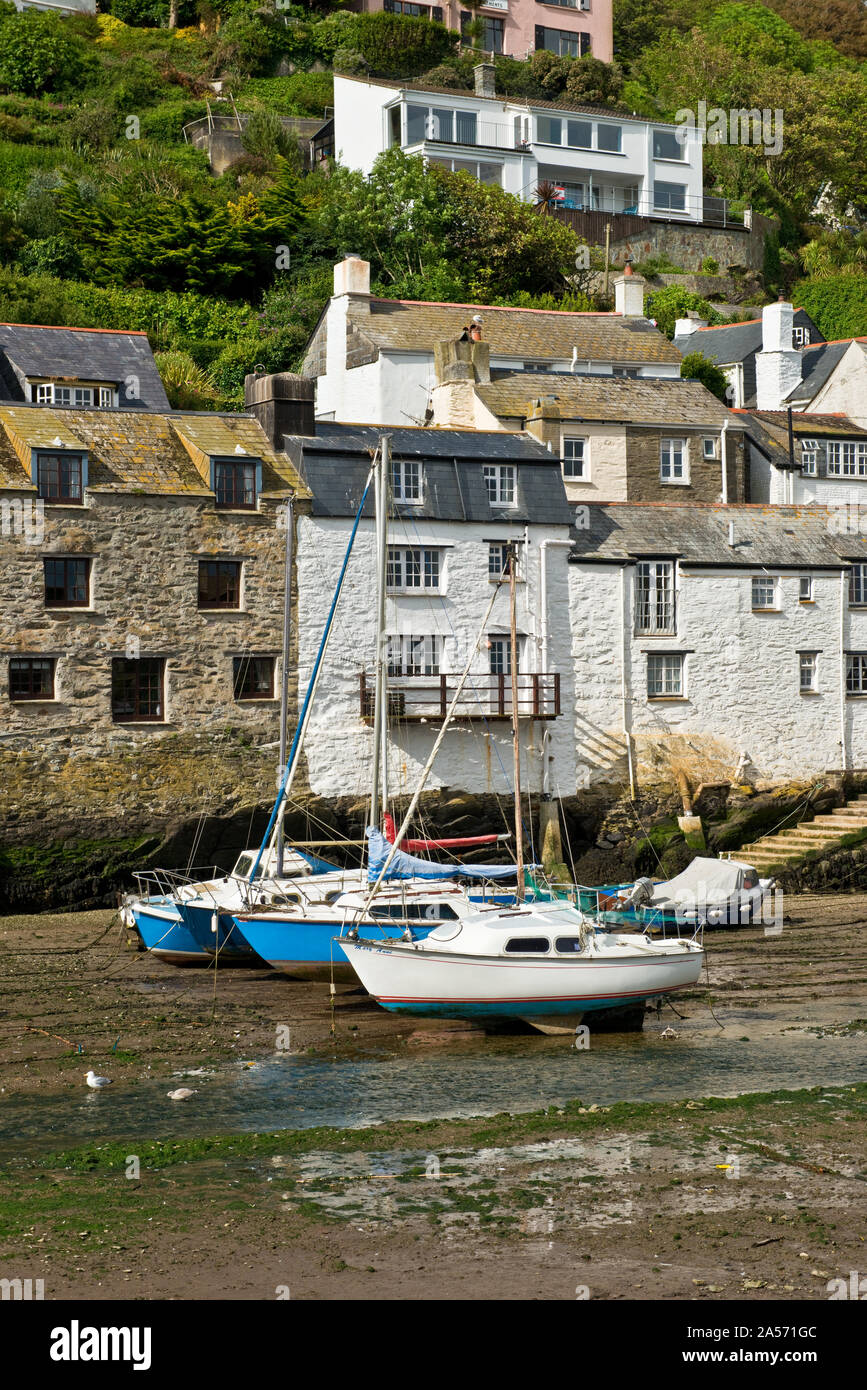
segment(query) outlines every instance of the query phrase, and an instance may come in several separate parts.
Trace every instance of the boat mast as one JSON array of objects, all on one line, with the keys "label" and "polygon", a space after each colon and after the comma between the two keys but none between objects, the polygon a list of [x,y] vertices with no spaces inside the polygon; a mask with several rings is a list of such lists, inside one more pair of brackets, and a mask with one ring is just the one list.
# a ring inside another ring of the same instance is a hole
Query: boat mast
[{"label": "boat mast", "polygon": [[510,619],[510,655],[514,773],[515,823],[517,879],[517,900],[524,901],[524,876],[523,833],[521,811],[520,746],[518,707],[518,660],[516,596],[517,545],[513,542],[508,546],[509,566]]},{"label": "boat mast", "polygon": [[386,667],[386,641],[385,630],[386,608],[387,518],[389,464],[389,436],[384,434],[381,439],[379,467],[375,475],[376,545],[377,577],[376,656],[373,726],[372,776],[370,814],[370,825],[379,830],[384,801],[384,763],[386,754],[387,696],[385,687]]},{"label": "boat mast", "polygon": [[[286,529],[284,573],[284,599],[282,649],[279,760],[279,781],[285,777],[288,739],[288,696],[291,619],[291,584],[293,549],[294,519],[293,497],[290,493],[283,511],[284,522]],[[282,803],[277,828],[276,857],[276,877],[282,877],[284,868],[284,818],[286,802]]]}]

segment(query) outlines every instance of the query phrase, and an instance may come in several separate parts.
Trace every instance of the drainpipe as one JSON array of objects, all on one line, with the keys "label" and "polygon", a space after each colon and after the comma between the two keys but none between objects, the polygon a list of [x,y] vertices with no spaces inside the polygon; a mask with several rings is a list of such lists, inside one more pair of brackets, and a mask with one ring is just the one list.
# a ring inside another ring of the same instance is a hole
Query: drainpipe
[{"label": "drainpipe", "polygon": [[727,469],[727,440],[728,420],[727,415],[723,423],[720,436],[721,456],[722,502],[725,506],[728,502]]},{"label": "drainpipe", "polygon": [[626,743],[630,792],[630,798],[633,803],[636,799],[631,733],[629,729],[628,714],[627,649],[626,602],[626,565],[621,565],[620,578],[621,620],[621,690],[622,712],[622,729]]},{"label": "drainpipe", "polygon": [[845,631],[848,589],[848,576],[846,571],[841,571],[840,656],[841,686],[840,716],[841,720],[841,767],[844,778],[847,770],[846,692],[846,674]]}]

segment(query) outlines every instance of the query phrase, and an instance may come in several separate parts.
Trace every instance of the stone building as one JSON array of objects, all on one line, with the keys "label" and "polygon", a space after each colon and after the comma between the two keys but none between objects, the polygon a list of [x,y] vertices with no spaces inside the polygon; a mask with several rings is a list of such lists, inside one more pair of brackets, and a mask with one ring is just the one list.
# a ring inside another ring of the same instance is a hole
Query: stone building
[{"label": "stone building", "polygon": [[145,332],[91,329],[0,323],[0,403],[26,402],[46,406],[168,412],[170,406]]},{"label": "stone building", "polygon": [[39,821],[60,836],[95,823],[133,829],[269,795],[277,755],[257,753],[259,745],[277,740],[285,535],[282,507],[291,491],[304,506],[308,495],[293,466],[252,415],[125,412],[0,405],[0,683],[0,764],[5,832],[26,834]]}]

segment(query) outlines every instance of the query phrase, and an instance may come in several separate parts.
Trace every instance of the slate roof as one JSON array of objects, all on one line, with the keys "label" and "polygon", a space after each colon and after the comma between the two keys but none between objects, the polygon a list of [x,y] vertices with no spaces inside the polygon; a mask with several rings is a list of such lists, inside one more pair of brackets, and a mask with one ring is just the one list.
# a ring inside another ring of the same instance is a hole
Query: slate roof
[{"label": "slate roof", "polygon": [[720,428],[731,412],[700,382],[681,378],[627,378],[587,374],[515,372],[500,376],[489,384],[476,386],[477,395],[496,416],[513,419],[524,418],[532,399],[554,398],[562,419],[653,424]]},{"label": "slate roof", "polygon": [[[471,97],[477,101],[503,107],[504,105],[525,107],[531,109],[559,110],[646,125],[652,123],[645,117],[635,116],[629,108],[607,107],[573,103],[568,101],[541,99],[517,96],[506,96],[502,92],[492,97],[479,96],[473,89],[438,86],[428,83],[423,77],[413,81],[379,78],[369,78],[340,73],[336,75],[342,80],[357,82],[374,87],[382,87],[413,93],[427,93],[457,97]],[[675,128],[674,123],[654,119],[654,126]]]},{"label": "slate roof", "polygon": [[[4,324],[0,326],[0,401],[24,401],[24,393],[11,365],[28,378],[45,377],[63,381],[94,381],[119,386],[119,409],[169,411],[170,406],[145,332]],[[132,375],[138,379],[138,395],[128,395],[125,380]]]},{"label": "slate roof", "polygon": [[[392,459],[418,459],[424,467],[421,504],[394,503],[395,515],[428,520],[569,525],[573,512],[567,501],[558,458],[529,436],[515,433],[423,428],[389,429]],[[343,425],[318,420],[315,437],[286,436],[286,448],[296,458],[303,447],[303,476],[313,495],[312,512],[315,517],[353,517],[360,502],[369,468],[384,431],[378,426]],[[482,468],[486,462],[517,465],[516,506],[499,508],[489,502]],[[363,516],[374,516],[372,489]]]},{"label": "slate roof", "polygon": [[[589,525],[585,530],[573,530],[570,563],[624,563],[643,557],[678,557],[684,566],[733,568],[804,569],[841,569],[845,558],[867,557],[867,536],[837,536],[828,526],[832,509],[821,507],[677,503],[610,503],[588,505]],[[729,524],[734,526],[734,547],[729,545]]]},{"label": "slate roof", "polygon": [[[793,412],[792,417],[793,434],[797,437],[850,437],[867,438],[867,427],[859,425],[845,414],[804,412]],[[788,416],[785,410],[778,411],[754,411],[748,412],[750,419],[767,427],[773,434],[783,436],[788,440]],[[738,410],[735,414],[743,413]]]},{"label": "slate roof", "polygon": [[849,348],[853,340],[848,339],[843,341],[813,345],[809,348],[804,349],[802,356],[802,380],[789,394],[787,398],[792,401],[811,401],[826,382]]},{"label": "slate roof", "polygon": [[[762,349],[762,318],[740,323],[699,328],[695,333],[675,336],[674,343],[684,355],[692,351],[699,351],[716,363],[725,365],[741,362],[749,355]],[[809,327],[814,335],[821,337],[818,328],[804,309],[797,309],[794,313],[793,322],[795,326]]]},{"label": "slate roof", "polygon": [[[61,437],[65,448],[79,448],[88,453],[88,491],[212,497],[206,476],[192,455],[209,420],[221,445],[227,437],[243,442],[246,454],[263,459],[262,494],[294,490],[303,497],[308,494],[290,460],[276,453],[256,420],[248,416],[185,415],[181,413],[119,412],[0,405],[0,488],[31,490],[29,462],[31,448],[50,448],[55,437]],[[213,454],[234,457],[234,448],[214,447]]]},{"label": "slate roof", "polygon": [[458,338],[472,315],[481,314],[483,339],[489,344],[491,357],[508,356],[532,360],[571,359],[576,347],[578,360],[600,360],[627,363],[680,363],[682,355],[672,343],[645,318],[625,318],[615,313],[588,313],[524,309],[474,304],[458,304],[371,299],[369,315],[357,305],[352,306],[351,318],[355,328],[381,347],[416,352],[432,352],[436,341]]}]

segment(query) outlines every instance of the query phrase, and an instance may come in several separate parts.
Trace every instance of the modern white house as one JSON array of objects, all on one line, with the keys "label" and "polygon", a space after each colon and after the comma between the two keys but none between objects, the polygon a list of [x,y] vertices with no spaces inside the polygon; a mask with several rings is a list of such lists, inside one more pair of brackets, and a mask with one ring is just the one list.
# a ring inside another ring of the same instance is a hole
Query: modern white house
[{"label": "modern white house", "polygon": [[616,312],[583,313],[379,299],[370,294],[370,263],[350,254],[334,268],[334,292],[309,340],[302,371],[317,381],[316,410],[317,418],[405,426],[430,421],[436,384],[435,352],[438,342],[458,339],[475,318],[487,352],[487,364],[492,378],[505,372],[582,372],[609,377],[679,378],[681,353],[643,314],[644,279],[635,275],[618,276],[615,282]]},{"label": "modern white house", "polygon": [[862,769],[867,761],[867,536],[836,532],[828,509],[773,506],[632,505],[590,506],[587,528],[576,530],[570,565],[569,605],[575,670],[574,723],[578,785],[671,782],[680,770],[696,783],[759,781]]},{"label": "modern white house", "polygon": [[701,222],[704,214],[701,133],[614,110],[576,105],[563,101],[532,101],[495,95],[493,64],[480,64],[476,69],[476,90],[469,92],[382,79],[357,78],[335,74],[335,152],[337,161],[368,174],[377,156],[394,145],[451,170],[463,170],[528,201],[536,201],[539,184],[550,183],[559,189],[558,206],[569,209],[663,217],[666,221]]},{"label": "modern white house", "polygon": [[[515,544],[517,556],[518,707],[525,787],[540,791],[546,767],[556,765],[563,786],[569,785],[575,760],[571,713],[574,697],[567,600],[567,576],[571,519],[557,459],[528,435],[414,428],[390,431],[392,497],[388,533],[386,621],[388,674],[388,778],[391,795],[411,796],[470,654],[473,669],[436,762],[430,785],[509,796],[513,782],[509,583],[502,583],[507,546]],[[377,563],[371,490],[351,558],[323,674],[322,697],[315,702],[305,746],[307,780],[313,793],[325,796],[366,796],[371,788],[372,723],[375,680]],[[318,422],[313,435],[285,435],[286,451],[297,460],[312,493],[311,512],[299,517],[296,553],[299,688],[305,689],[320,641],[326,612],[381,433],[380,429]]]}]

